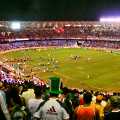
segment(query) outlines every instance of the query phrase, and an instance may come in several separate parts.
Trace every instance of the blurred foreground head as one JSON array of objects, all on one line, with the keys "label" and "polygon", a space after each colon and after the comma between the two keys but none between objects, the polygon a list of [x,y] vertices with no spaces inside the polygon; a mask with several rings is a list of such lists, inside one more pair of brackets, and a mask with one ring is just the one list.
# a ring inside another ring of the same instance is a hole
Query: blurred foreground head
[{"label": "blurred foreground head", "polygon": [[85,92],[83,96],[84,101],[86,104],[90,104],[92,100],[92,94],[89,92]]},{"label": "blurred foreground head", "polygon": [[120,97],[118,96],[112,96],[110,99],[110,103],[113,108],[120,108]]}]

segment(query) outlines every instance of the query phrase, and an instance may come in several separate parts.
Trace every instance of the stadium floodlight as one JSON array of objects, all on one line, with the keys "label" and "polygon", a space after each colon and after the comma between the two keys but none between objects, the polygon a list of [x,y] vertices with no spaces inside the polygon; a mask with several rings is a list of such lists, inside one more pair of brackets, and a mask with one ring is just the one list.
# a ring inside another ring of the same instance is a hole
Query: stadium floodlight
[{"label": "stadium floodlight", "polygon": [[16,30],[20,30],[21,29],[21,25],[20,22],[12,22],[10,26],[12,28],[10,29]]},{"label": "stadium floodlight", "polygon": [[104,18],[100,18],[100,22],[120,22],[120,17],[102,17]]}]

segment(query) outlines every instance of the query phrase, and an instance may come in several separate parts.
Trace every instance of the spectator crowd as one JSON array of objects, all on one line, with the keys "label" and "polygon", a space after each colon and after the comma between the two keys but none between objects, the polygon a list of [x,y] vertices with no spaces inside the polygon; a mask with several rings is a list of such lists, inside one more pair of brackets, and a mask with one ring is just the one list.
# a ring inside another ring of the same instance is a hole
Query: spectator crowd
[{"label": "spectator crowd", "polygon": [[89,39],[46,39],[42,40],[33,40],[19,41],[15,41],[7,43],[1,44],[0,45],[0,51],[10,50],[15,49],[23,48],[38,47],[88,47],[95,48],[93,47],[99,48],[114,49],[120,49],[120,41],[114,40],[115,41],[111,40],[110,41],[106,40],[99,40],[91,39],[93,40]]},{"label": "spectator crowd", "polygon": [[[22,29],[16,31],[12,30],[9,25],[12,23],[7,23],[3,24],[4,23],[0,23],[4,25],[3,26],[0,31],[0,39],[5,41],[8,40],[13,41],[17,39],[15,38],[22,38],[37,39],[60,38],[68,38],[68,39],[72,37],[73,38],[80,38],[82,39],[87,38],[91,38],[106,39],[104,38],[111,39],[120,39],[120,25],[119,23],[115,23],[93,22],[85,21],[87,22],[62,22],[58,22],[52,21],[54,22],[21,22],[21,25]],[[7,25],[5,27],[5,24]]]},{"label": "spectator crowd", "polygon": [[50,84],[46,84],[42,85],[38,84],[34,84],[34,81],[30,80],[22,82],[10,82],[7,80],[2,80],[3,75],[3,71],[1,69],[0,74],[0,119],[3,120],[56,120],[119,120],[120,118],[120,93],[118,92],[113,92],[109,93],[109,92],[98,91],[74,89],[64,86],[59,77],[50,77]]}]

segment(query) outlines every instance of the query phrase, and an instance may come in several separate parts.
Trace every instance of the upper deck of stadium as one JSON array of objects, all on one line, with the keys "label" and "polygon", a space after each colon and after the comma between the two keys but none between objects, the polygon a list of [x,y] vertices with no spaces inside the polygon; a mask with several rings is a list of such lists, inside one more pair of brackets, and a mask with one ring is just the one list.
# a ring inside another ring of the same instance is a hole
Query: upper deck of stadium
[{"label": "upper deck of stadium", "polygon": [[[32,39],[55,38],[66,38],[87,39],[109,39],[120,39],[120,22],[108,22],[90,21],[16,21],[19,28],[20,29],[14,29],[11,27],[14,22],[12,21],[0,21],[0,39],[3,40],[23,39]],[[15,25],[14,27],[16,27]]]},{"label": "upper deck of stadium", "polygon": [[[116,27],[116,28],[120,27],[120,22],[108,22],[92,21],[15,21],[20,23],[22,28],[21,31],[22,29],[26,30],[30,30],[32,29],[33,31],[34,27],[36,29],[46,29],[44,28],[48,29],[47,28],[51,29],[49,28],[60,27],[71,27],[69,26],[74,27],[82,27],[80,26],[87,27],[91,27],[89,26],[97,28],[102,27],[103,27],[107,29],[108,27],[113,28],[111,27]],[[12,28],[10,27],[13,22],[16,22],[14,21],[0,21],[0,28],[9,29],[9,30]]]}]

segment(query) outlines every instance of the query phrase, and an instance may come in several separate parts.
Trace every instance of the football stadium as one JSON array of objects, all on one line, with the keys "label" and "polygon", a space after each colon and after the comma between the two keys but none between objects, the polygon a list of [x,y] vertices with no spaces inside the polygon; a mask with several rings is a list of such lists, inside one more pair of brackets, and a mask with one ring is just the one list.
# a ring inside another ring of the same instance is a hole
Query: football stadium
[{"label": "football stadium", "polygon": [[0,0],[0,120],[120,120],[120,0]]},{"label": "football stadium", "polygon": [[120,45],[120,25],[119,18],[115,18],[115,22],[111,18],[107,23],[107,19],[103,18],[99,21],[89,21],[0,21],[0,120],[119,120],[120,112],[120,91]]}]

